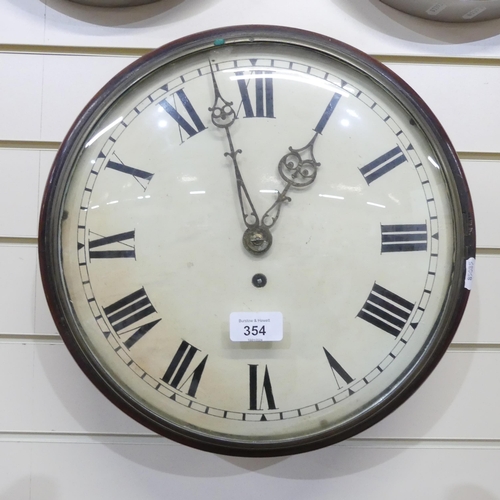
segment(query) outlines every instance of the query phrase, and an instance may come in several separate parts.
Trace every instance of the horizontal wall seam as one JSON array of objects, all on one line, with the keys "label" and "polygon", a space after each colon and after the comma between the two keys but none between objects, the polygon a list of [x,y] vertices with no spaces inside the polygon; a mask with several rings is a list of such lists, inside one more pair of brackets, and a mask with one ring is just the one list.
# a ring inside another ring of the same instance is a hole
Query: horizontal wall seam
[{"label": "horizontal wall seam", "polygon": [[335,446],[362,448],[369,448],[410,449],[412,448],[425,449],[500,449],[500,439],[478,438],[406,438],[402,437],[392,438],[372,438],[354,437]]},{"label": "horizontal wall seam", "polygon": [[153,50],[152,48],[118,47],[66,46],[46,45],[0,44],[0,53],[26,55],[49,55],[68,56],[76,55],[104,57],[106,56],[117,57],[139,57]]},{"label": "horizontal wall seam", "polygon": [[462,151],[458,151],[457,153],[461,161],[500,161],[500,152],[478,152]]},{"label": "horizontal wall seam", "polygon": [[42,141],[8,140],[0,140],[0,149],[28,150],[56,150],[60,148],[61,141]]},{"label": "horizontal wall seam", "polygon": [[[0,140],[0,149],[29,150],[52,150],[57,151],[61,145],[61,141],[48,141],[26,140]],[[480,151],[476,152],[470,151],[458,151],[457,154],[462,161],[476,161],[480,160],[485,161],[500,161],[500,152],[490,152]]]},{"label": "horizontal wall seam", "polygon": [[495,67],[500,66],[500,58],[486,57],[436,56],[414,55],[400,55],[372,54],[372,57],[385,64],[405,64],[410,63],[416,65],[445,65],[468,66],[491,66]]},{"label": "horizontal wall seam", "polygon": [[0,236],[0,245],[19,245],[34,246],[38,245],[38,239],[35,237],[18,237]]},{"label": "horizontal wall seam", "polygon": [[[38,238],[34,236],[5,236],[0,235],[0,245],[23,245],[32,246],[38,244]],[[476,250],[476,254],[484,256],[496,256],[500,255],[500,248],[492,247],[478,247]]]},{"label": "horizontal wall seam", "polygon": [[[57,333],[51,334],[21,333],[11,333],[5,332],[0,334],[0,344],[10,344],[14,343],[31,344],[62,344],[63,340]],[[500,353],[500,342],[497,343],[493,342],[452,342],[448,349],[448,352],[461,352],[465,353],[484,352]]]},{"label": "horizontal wall seam", "polygon": [[18,343],[27,344],[62,344],[63,342],[62,338],[56,333],[52,334],[43,334],[21,333],[0,333],[0,344],[14,344]]},{"label": "horizontal wall seam", "polygon": [[[183,446],[156,434],[136,433],[83,433],[79,432],[7,431],[0,431],[0,443],[5,442],[31,443],[40,444],[48,443],[53,444],[111,445],[160,446]],[[334,446],[350,448],[364,448],[409,449],[413,448],[428,449],[500,449],[500,439],[472,438],[403,438],[381,437],[375,438],[353,437]]]},{"label": "horizontal wall seam", "polygon": [[[153,48],[119,47],[85,46],[48,45],[22,44],[0,44],[0,53],[10,54],[31,55],[58,55],[65,56],[70,55],[125,57],[139,57],[154,50]],[[436,56],[397,54],[370,54],[376,59],[385,64],[398,63],[445,65],[482,66],[500,66],[500,58],[489,57]]]}]

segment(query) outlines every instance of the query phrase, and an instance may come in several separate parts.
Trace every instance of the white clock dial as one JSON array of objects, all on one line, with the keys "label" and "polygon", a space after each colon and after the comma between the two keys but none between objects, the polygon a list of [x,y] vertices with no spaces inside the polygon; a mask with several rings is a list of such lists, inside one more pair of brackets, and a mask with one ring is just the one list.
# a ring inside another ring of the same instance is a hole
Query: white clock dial
[{"label": "white clock dial", "polygon": [[[71,350],[83,354],[82,365],[98,385],[116,387],[113,400],[141,422],[166,435],[198,447],[234,454],[280,454],[307,450],[339,440],[375,422],[413,391],[441,355],[455,328],[467,294],[462,285],[466,258],[471,256],[472,217],[459,167],[446,139],[405,86],[373,62],[343,46],[292,31],[289,42],[282,38],[287,31],[259,29],[252,38],[237,30],[220,37],[207,33],[184,49],[167,47],[136,66],[142,73],[127,72],[106,88],[97,106],[77,126],[56,161],[46,205],[47,266],[57,270],[55,300],[63,303],[71,330],[66,339]],[[242,325],[238,339],[230,331],[230,318]],[[470,214],[463,224],[462,210]]]}]

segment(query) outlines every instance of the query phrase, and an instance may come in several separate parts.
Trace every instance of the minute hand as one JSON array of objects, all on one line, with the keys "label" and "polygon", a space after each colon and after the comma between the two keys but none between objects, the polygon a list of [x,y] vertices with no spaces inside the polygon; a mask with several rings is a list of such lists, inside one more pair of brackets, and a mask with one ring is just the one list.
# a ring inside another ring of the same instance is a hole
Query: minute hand
[{"label": "minute hand", "polygon": [[[213,124],[217,127],[225,130],[230,151],[223,155],[231,157],[233,163],[235,174],[239,201],[244,223],[250,229],[257,228],[260,224],[258,215],[252,202],[240,171],[237,160],[237,154],[242,153],[241,149],[235,149],[229,129],[234,123],[236,118],[236,114],[232,106],[233,103],[226,100],[221,96],[215,76],[211,62],[209,61],[215,97],[213,106],[208,109],[211,111],[211,119]],[[250,209],[250,214],[245,210],[245,199]]]}]

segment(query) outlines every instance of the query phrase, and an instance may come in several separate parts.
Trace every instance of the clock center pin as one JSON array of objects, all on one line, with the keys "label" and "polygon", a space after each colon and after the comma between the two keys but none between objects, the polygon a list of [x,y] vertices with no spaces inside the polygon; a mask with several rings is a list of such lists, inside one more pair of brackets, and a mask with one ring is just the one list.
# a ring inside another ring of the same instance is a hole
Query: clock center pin
[{"label": "clock center pin", "polygon": [[267,227],[261,225],[261,226],[254,228],[249,228],[244,232],[243,237],[243,244],[246,249],[251,253],[256,255],[266,253],[272,244],[272,235],[270,231]]}]

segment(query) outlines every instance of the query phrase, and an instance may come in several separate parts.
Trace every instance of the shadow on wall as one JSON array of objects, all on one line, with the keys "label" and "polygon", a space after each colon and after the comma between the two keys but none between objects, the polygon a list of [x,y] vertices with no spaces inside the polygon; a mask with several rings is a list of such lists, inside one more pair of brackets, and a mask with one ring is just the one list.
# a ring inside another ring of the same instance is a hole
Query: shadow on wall
[{"label": "shadow on wall", "polygon": [[31,475],[18,480],[6,489],[0,492],[0,500],[14,500],[31,498],[32,492],[37,491],[33,494],[37,496],[41,494],[45,498],[56,500],[61,498],[57,493],[57,488],[53,480],[53,479],[41,476]]},{"label": "shadow on wall", "polygon": [[[135,441],[133,437],[151,436],[150,432],[135,423],[106,400],[82,374],[62,344],[54,345],[35,345],[36,358],[43,372],[36,375],[37,380],[48,380],[41,385],[52,389],[40,395],[37,410],[41,421],[88,433],[90,437],[129,461],[151,470],[186,477],[214,477],[218,478],[244,475],[252,471],[262,476],[295,480],[317,480],[348,476],[378,467],[385,462],[391,462],[408,449],[404,446],[374,446],[358,440],[349,441],[315,451],[294,456],[274,458],[244,458],[216,455],[200,451],[159,438],[148,444]],[[384,427],[409,427],[407,431],[417,438],[426,435],[452,404],[467,377],[471,357],[458,363],[452,363],[453,371],[452,376],[444,377],[437,374],[427,384],[427,389],[419,391],[398,410],[387,418],[392,420],[392,424],[384,420],[377,425],[383,427],[374,433],[379,436],[391,435],[390,431],[384,433]],[[121,443],[106,442],[105,434],[122,436]],[[65,415],[67,411],[78,425],[74,426]],[[55,423],[53,415],[62,415],[63,420]],[[407,420],[409,424],[404,426],[401,422]]]},{"label": "shadow on wall", "polygon": [[500,32],[500,19],[473,23],[446,23],[423,19],[406,14],[384,4],[379,0],[330,0],[352,17],[356,18],[368,27],[388,35],[412,42],[430,44],[468,43],[497,36]]},{"label": "shadow on wall", "polygon": [[[137,28],[154,26],[191,17],[205,10],[219,0],[161,0],[157,2],[140,6],[117,8],[109,8],[95,7],[78,4],[67,0],[38,0],[49,8],[71,18],[98,26]],[[22,7],[25,3],[28,10],[33,1],[15,0],[9,0]]]},{"label": "shadow on wall", "polygon": [[492,493],[486,490],[482,487],[477,485],[468,484],[456,486],[447,494],[444,500],[498,500],[498,497],[496,493]]}]

